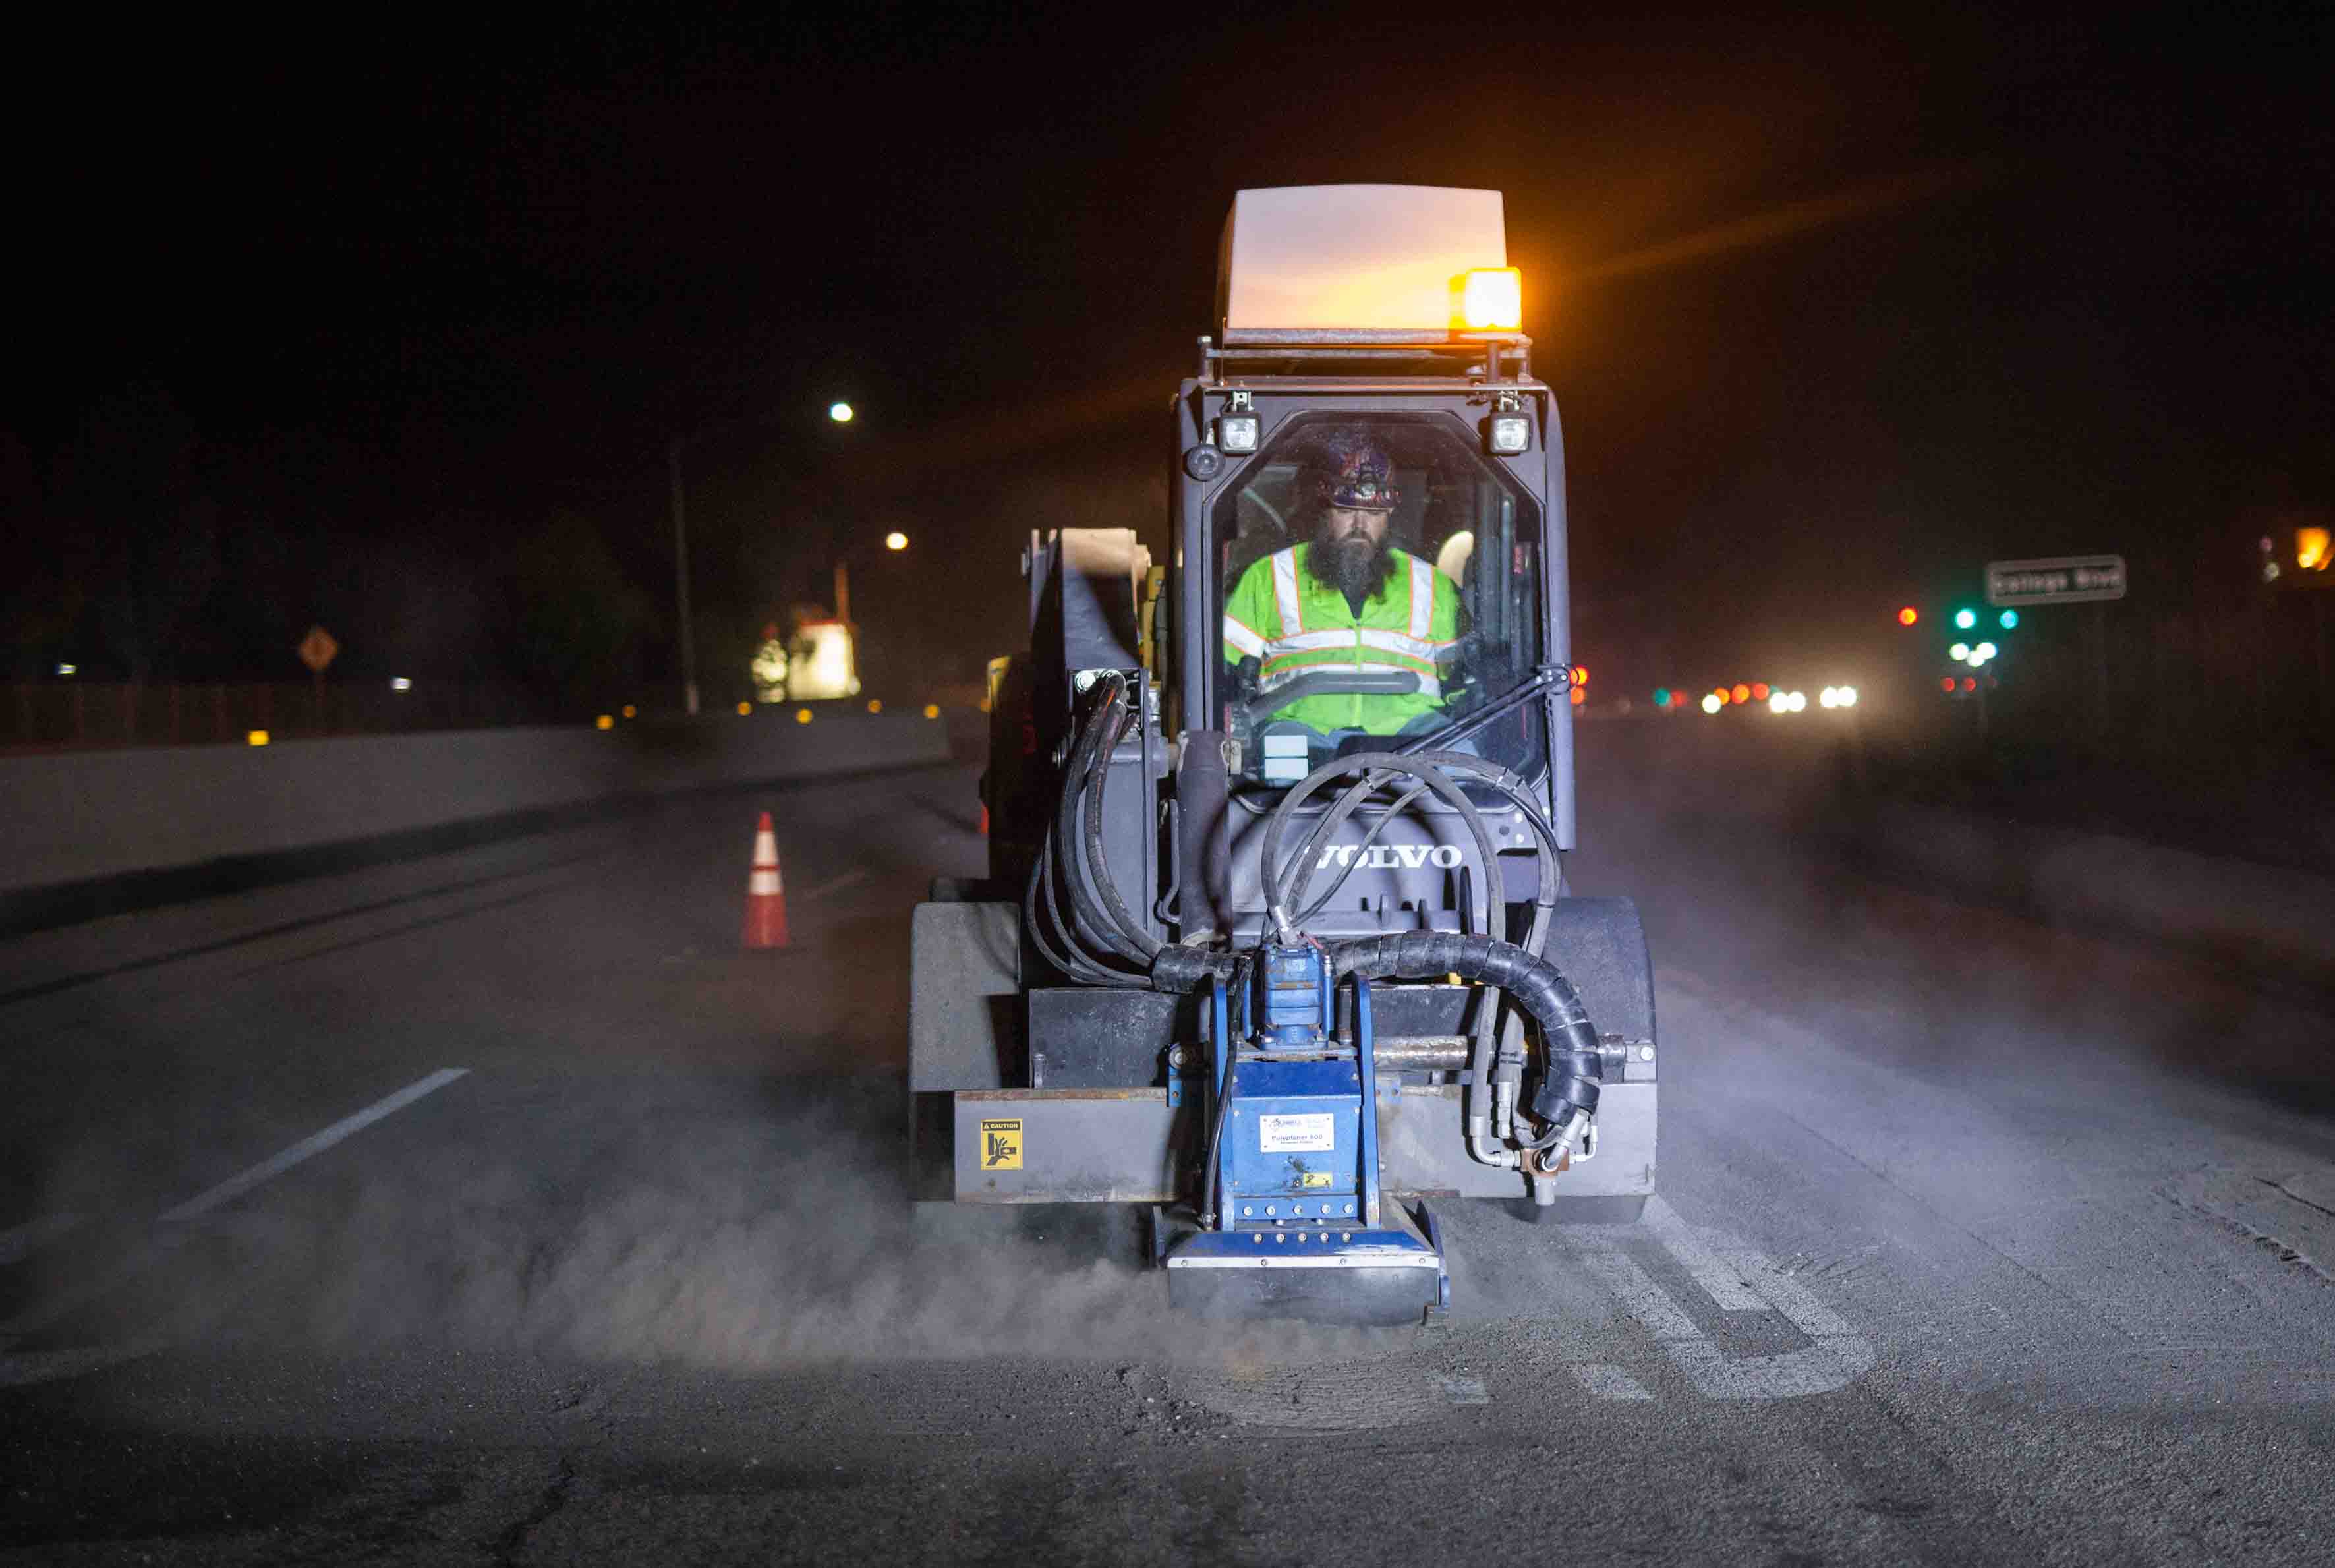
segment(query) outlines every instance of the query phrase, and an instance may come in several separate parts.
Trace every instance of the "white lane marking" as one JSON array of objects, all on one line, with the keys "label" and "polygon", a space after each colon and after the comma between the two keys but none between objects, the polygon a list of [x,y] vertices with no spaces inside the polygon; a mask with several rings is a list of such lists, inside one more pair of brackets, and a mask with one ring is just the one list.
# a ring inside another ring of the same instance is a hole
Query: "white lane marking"
[{"label": "white lane marking", "polygon": [[1754,1311],[1764,1304],[1741,1281],[1736,1270],[1717,1257],[1659,1195],[1649,1196],[1642,1215],[1645,1226],[1723,1311]]},{"label": "white lane marking", "polygon": [[798,895],[802,901],[807,902],[818,899],[867,879],[871,874],[864,867],[857,867],[840,874],[806,890]]},{"label": "white lane marking", "polygon": [[[1814,1342],[1797,1350],[1729,1360],[1623,1248],[1611,1227],[1567,1227],[1584,1264],[1661,1346],[1700,1394],[1710,1399],[1757,1399],[1807,1397],[1837,1389],[1872,1368],[1876,1359],[1870,1343],[1798,1282],[1785,1275],[1759,1253],[1721,1236],[1691,1228],[1664,1205],[1665,1219],[1645,1228],[1717,1302],[1743,1301],[1746,1305],[1727,1310],[1763,1310],[1771,1306]],[[1600,1399],[1647,1398],[1643,1389],[1617,1369],[1576,1366],[1576,1375]],[[1720,1277],[1728,1281],[1728,1299],[1711,1286]]]},{"label": "white lane marking", "polygon": [[1664,1291],[1612,1238],[1601,1235],[1578,1238],[1583,1263],[1603,1283],[1624,1311],[1657,1341],[1665,1342],[1701,1338],[1701,1331]]},{"label": "white lane marking", "polygon": [[1602,1363],[1579,1363],[1573,1370],[1588,1391],[1598,1399],[1611,1400],[1651,1400],[1652,1393],[1619,1366]]},{"label": "white lane marking", "polygon": [[1811,1338],[1820,1340],[1855,1337],[1855,1331],[1844,1318],[1819,1302],[1803,1282],[1784,1273],[1761,1253],[1740,1245],[1728,1245],[1721,1253],[1755,1290],[1797,1327]]},{"label": "white lane marking", "polygon": [[122,1362],[150,1355],[167,1348],[167,1341],[156,1337],[108,1345],[0,1356],[0,1389],[25,1387],[91,1373]]},{"label": "white lane marking", "polygon": [[174,1224],[195,1218],[234,1199],[384,1118],[466,1075],[468,1069],[444,1069],[432,1073],[234,1176],[159,1216],[161,1224]]},{"label": "white lane marking", "polygon": [[44,1216],[0,1233],[0,1266],[14,1266],[39,1249],[59,1239],[80,1224],[84,1216],[73,1213],[59,1213]]},{"label": "white lane marking", "polygon": [[[467,1074],[468,1069],[442,1069],[367,1107],[208,1189],[160,1216],[155,1232],[113,1265],[0,1324],[0,1343],[46,1329],[168,1259],[191,1234],[180,1227]],[[166,1346],[168,1340],[149,1336],[110,1345],[56,1351],[0,1353],[0,1387],[14,1387],[82,1374],[150,1354]]]}]

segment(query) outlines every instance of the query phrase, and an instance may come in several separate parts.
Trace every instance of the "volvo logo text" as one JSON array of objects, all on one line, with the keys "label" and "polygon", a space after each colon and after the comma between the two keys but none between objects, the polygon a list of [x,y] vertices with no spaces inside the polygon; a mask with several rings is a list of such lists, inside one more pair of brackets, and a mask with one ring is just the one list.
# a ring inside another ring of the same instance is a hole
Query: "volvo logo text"
[{"label": "volvo logo text", "polygon": [[1354,866],[1375,869],[1416,869],[1429,866],[1448,869],[1461,865],[1461,849],[1452,845],[1390,845],[1376,844],[1358,858],[1358,847],[1351,845],[1330,846],[1323,849],[1314,869],[1321,870]]}]

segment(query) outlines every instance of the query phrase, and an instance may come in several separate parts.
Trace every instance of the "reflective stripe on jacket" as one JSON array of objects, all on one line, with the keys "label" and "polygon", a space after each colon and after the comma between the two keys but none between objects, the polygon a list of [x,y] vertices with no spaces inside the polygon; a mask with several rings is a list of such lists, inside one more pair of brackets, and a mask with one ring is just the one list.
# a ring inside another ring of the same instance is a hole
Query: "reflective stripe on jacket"
[{"label": "reflective stripe on jacket", "polygon": [[1425,561],[1400,549],[1391,549],[1394,565],[1386,583],[1356,616],[1342,592],[1318,581],[1305,569],[1310,543],[1288,547],[1249,566],[1226,601],[1223,632],[1227,661],[1260,660],[1260,690],[1268,693],[1312,669],[1326,666],[1371,672],[1404,671],[1419,676],[1419,691],[1406,695],[1327,694],[1303,698],[1272,714],[1323,731],[1354,727],[1373,734],[1392,734],[1415,717],[1440,708],[1441,692],[1438,658],[1457,642],[1460,622],[1457,586]]}]

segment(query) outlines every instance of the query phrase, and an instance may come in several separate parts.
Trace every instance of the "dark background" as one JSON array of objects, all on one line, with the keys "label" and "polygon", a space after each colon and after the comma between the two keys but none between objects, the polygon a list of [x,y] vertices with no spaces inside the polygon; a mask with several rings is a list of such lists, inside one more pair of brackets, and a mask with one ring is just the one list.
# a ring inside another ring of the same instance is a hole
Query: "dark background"
[{"label": "dark background", "polygon": [[[72,657],[90,674],[155,680],[302,678],[290,650],[311,621],[342,637],[341,677],[515,674],[572,692],[671,692],[674,667],[664,449],[671,435],[759,419],[689,449],[701,654],[712,697],[761,622],[825,592],[836,550],[850,550],[871,671],[892,684],[967,680],[1017,636],[1016,553],[1029,528],[1086,522],[1161,528],[1168,397],[1209,317],[1218,225],[1240,186],[1379,179],[1501,188],[1537,360],[1566,414],[1580,657],[1634,688],[1866,661],[1899,603],[1943,607],[1995,557],[2118,550],[2132,558],[2136,615],[2249,602],[2255,518],[2335,494],[2335,339],[2320,294],[2330,259],[2330,24],[2311,6],[2058,19],[1924,7],[1903,20],[1574,14],[1418,7],[1198,8],[1107,20],[1091,9],[518,22],[486,15],[354,14],[296,26],[116,23],[28,34],[10,99],[15,317],[0,442],[9,544],[5,638],[20,678]],[[869,542],[893,526],[916,544],[888,561]],[[861,411],[848,430],[823,415],[838,396]]]}]

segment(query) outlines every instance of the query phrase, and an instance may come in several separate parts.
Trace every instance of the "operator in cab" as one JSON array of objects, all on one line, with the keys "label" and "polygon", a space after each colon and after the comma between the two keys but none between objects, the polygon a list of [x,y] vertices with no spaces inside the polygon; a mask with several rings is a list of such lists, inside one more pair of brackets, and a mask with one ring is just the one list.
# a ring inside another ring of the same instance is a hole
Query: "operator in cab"
[{"label": "operator in cab", "polygon": [[1445,664],[1461,636],[1459,592],[1448,576],[1390,541],[1390,525],[1400,496],[1390,455],[1364,431],[1328,432],[1300,477],[1301,508],[1290,530],[1303,540],[1250,564],[1227,596],[1223,624],[1224,653],[1247,686],[1264,698],[1310,673],[1356,672],[1414,675],[1417,687],[1402,692],[1299,694],[1265,721],[1291,721],[1324,735],[1342,730],[1391,736],[1442,715]]}]

